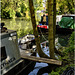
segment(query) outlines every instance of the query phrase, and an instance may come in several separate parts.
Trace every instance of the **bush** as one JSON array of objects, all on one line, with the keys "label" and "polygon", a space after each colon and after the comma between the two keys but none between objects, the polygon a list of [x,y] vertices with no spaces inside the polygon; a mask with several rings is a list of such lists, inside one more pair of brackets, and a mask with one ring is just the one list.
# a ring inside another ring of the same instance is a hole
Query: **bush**
[{"label": "bush", "polygon": [[8,18],[8,19],[16,17],[15,16],[15,11],[14,10],[10,8],[11,9],[3,9],[1,13],[1,18]]},{"label": "bush", "polygon": [[9,10],[4,9],[2,10],[1,11],[1,18],[10,18],[10,15]]},{"label": "bush", "polygon": [[65,52],[69,53],[67,52],[71,53],[69,52],[74,52],[74,40],[75,42],[74,38],[75,30],[71,35],[68,42],[68,46],[65,51]]},{"label": "bush", "polygon": [[59,75],[59,73],[57,72],[52,71],[49,75]]},{"label": "bush", "polygon": [[21,17],[21,13],[17,11],[16,14],[17,17]]},{"label": "bush", "polygon": [[10,14],[10,18],[14,18],[16,13],[13,9],[10,9],[9,12]]}]

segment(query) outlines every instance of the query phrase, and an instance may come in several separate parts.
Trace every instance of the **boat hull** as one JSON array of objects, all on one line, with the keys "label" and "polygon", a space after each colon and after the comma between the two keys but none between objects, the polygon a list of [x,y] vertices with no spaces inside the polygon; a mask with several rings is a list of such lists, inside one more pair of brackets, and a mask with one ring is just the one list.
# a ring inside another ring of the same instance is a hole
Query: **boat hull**
[{"label": "boat hull", "polygon": [[36,62],[24,59],[23,58],[23,62],[22,62],[18,65],[16,66],[12,69],[3,75],[27,75],[33,70],[36,63]]},{"label": "boat hull", "polygon": [[[56,25],[56,34],[71,34],[74,30],[75,29],[66,28],[62,28],[58,25]],[[40,24],[38,27],[37,25],[38,32],[41,33],[47,33],[48,31],[48,27],[43,27],[43,24],[41,28]]]}]

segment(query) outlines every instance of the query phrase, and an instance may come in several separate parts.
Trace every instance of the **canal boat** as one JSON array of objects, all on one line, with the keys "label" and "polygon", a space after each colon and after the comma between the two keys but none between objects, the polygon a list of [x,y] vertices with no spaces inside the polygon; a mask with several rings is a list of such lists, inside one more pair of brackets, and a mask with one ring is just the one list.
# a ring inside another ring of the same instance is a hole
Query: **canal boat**
[{"label": "canal boat", "polygon": [[33,70],[36,63],[36,62],[21,58],[21,53],[23,53],[29,56],[36,56],[36,53],[32,51],[31,53],[28,49],[27,52],[23,51],[20,52],[18,45],[18,42],[17,35],[16,31],[10,30],[9,30],[5,27],[4,26],[3,28],[4,24],[3,22],[0,27],[2,28],[0,28],[1,32],[1,35],[0,33],[1,39],[1,45],[0,46],[1,50],[0,48],[1,56],[1,63],[0,61],[1,65],[1,70],[0,68],[1,75],[28,75],[29,72]]},{"label": "canal boat", "polygon": [[[73,15],[73,14],[70,15],[70,14],[69,15],[62,15],[62,17],[60,16],[60,20],[59,21],[56,21],[56,34],[71,34],[74,31],[74,18],[75,18],[75,14]],[[39,22],[39,25],[37,25],[37,28],[39,33],[47,33],[48,32],[48,19],[47,18],[48,18],[48,16],[46,16],[46,24],[44,24],[42,23],[42,18],[41,18],[41,21]],[[62,23],[59,22],[62,20],[62,18],[66,18],[62,21]],[[67,18],[73,19],[72,21],[71,20],[69,20]],[[73,20],[73,25],[71,26],[71,24]],[[66,20],[66,21],[63,21]],[[65,25],[65,24],[67,24]],[[70,21],[71,21],[71,22]],[[69,22],[70,22],[70,23]],[[72,28],[71,28],[72,27]]]}]

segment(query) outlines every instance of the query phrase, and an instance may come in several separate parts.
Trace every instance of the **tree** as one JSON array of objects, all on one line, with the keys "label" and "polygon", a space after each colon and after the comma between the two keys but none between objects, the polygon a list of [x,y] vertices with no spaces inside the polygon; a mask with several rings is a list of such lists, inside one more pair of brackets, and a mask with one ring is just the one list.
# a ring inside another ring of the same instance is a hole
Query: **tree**
[{"label": "tree", "polygon": [[57,0],[57,8],[58,14],[62,14],[67,13],[74,14],[74,0]]},{"label": "tree", "polygon": [[72,14],[74,14],[74,1],[72,0],[66,0],[66,4],[69,12]]},{"label": "tree", "polygon": [[49,50],[50,58],[55,58],[54,52],[55,46],[55,29],[54,31],[55,27],[54,23],[55,25],[54,21],[56,20],[52,19],[56,16],[54,14],[56,13],[52,11],[56,9],[52,9],[56,7],[53,7],[53,6],[56,1],[54,0],[48,0],[48,27],[49,25],[48,34],[49,46]]},{"label": "tree", "polygon": [[40,57],[50,58],[41,50],[40,42],[40,38],[39,40],[38,33],[36,23],[34,11],[33,0],[29,0],[29,6],[30,10],[31,18],[33,29],[33,31],[35,38],[37,49],[37,51]]}]

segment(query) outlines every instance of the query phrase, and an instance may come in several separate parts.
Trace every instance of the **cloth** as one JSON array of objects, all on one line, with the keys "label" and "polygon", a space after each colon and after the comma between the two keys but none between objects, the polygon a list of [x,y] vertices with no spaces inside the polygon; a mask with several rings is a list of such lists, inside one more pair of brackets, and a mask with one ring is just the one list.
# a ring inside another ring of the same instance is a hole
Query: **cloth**
[{"label": "cloth", "polygon": [[73,30],[74,26],[74,19],[71,17],[63,17],[59,23],[59,26],[63,28],[72,28]]}]

